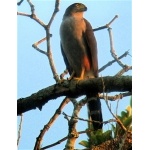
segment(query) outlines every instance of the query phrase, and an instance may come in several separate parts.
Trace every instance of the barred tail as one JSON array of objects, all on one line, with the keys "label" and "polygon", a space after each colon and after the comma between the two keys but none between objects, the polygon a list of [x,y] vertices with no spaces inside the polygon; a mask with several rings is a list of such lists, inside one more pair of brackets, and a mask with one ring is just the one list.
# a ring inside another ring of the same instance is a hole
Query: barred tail
[{"label": "barred tail", "polygon": [[[92,120],[96,121],[103,122],[102,112],[100,99],[96,97],[87,97],[91,99],[92,100],[88,101],[88,104],[89,114]],[[104,124],[101,124],[93,122],[92,125],[93,123],[94,130],[102,129],[103,125]]]}]

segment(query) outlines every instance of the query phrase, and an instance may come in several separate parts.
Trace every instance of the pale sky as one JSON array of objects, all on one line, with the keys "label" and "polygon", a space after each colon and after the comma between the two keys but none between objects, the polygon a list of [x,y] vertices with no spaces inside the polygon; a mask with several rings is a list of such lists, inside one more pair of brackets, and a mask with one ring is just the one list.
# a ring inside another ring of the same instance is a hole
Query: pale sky
[{"label": "pale sky", "polygon": [[[18,66],[17,75],[17,97],[21,98],[29,96],[33,93],[35,93],[40,90],[51,85],[55,84],[49,65],[48,60],[44,55],[36,51],[32,46],[33,43],[45,37],[45,32],[42,27],[33,20],[27,17],[17,16],[18,21],[17,32],[17,68]],[[118,56],[122,55],[125,51],[129,50],[130,55],[132,55],[132,15],[131,0],[120,1],[118,0],[112,1],[96,0],[98,1],[88,0],[90,1],[81,0],[80,3],[84,3],[88,9],[85,13],[84,17],[89,20],[93,28],[98,28],[96,27],[102,26],[109,22],[115,15],[119,15],[119,18],[114,21],[112,25],[111,24],[114,40],[114,44],[115,50]],[[20,142],[19,146],[19,150],[28,150],[33,149],[35,142],[36,138],[39,134],[44,125],[46,124],[60,104],[63,99],[63,97],[54,100],[50,100],[43,108],[41,112],[37,109],[24,113],[22,133]],[[60,5],[60,10],[57,14],[51,27],[51,32],[53,35],[51,42],[53,57],[58,74],[60,74],[64,71],[65,67],[61,54],[60,49],[60,45],[59,28],[61,23],[62,17],[66,8],[71,4],[77,2],[76,0],[68,1],[61,0]],[[98,51],[99,67],[101,67],[113,59],[111,56],[110,51],[109,38],[107,29],[99,31],[96,31],[95,34],[98,45]],[[60,116],[51,128],[44,137],[42,146],[46,146],[55,142],[66,136],[68,131],[67,126],[67,122],[61,114]],[[46,24],[49,20],[54,8],[54,0],[48,1],[35,0],[31,2],[35,5],[35,12],[40,19]],[[104,71],[98,74],[104,76],[112,76],[122,69],[119,65],[115,63]],[[119,103],[118,114],[128,106],[129,104],[130,97],[122,99]],[[108,111],[106,105],[102,99],[102,108],[104,121],[113,118]],[[17,7],[19,12],[23,12],[30,13],[30,8],[25,0],[21,6]],[[71,115],[72,111],[72,105],[70,102],[63,111],[69,115]],[[132,58],[128,56],[124,58],[123,57],[122,62],[128,65],[132,65]],[[78,139],[76,143],[76,148],[84,148],[78,144],[81,140],[85,140],[88,138],[84,135],[81,135]],[[79,122],[77,129],[81,131],[85,129],[87,124],[84,122]],[[85,106],[80,113],[80,118],[87,118],[87,111]],[[66,141],[51,149],[63,149]],[[114,112],[115,112],[117,103],[112,101],[111,105]],[[104,130],[110,129],[110,125],[104,125]],[[45,50],[45,42],[39,47]],[[123,75],[131,75],[131,71],[128,72]],[[113,93],[109,94],[113,96]],[[18,117],[18,123],[20,118]]]}]

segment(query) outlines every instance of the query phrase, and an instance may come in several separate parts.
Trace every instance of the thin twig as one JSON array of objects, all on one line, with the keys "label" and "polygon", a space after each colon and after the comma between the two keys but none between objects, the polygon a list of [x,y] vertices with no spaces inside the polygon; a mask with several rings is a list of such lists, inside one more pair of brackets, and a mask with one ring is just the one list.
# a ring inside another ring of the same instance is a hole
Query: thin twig
[{"label": "thin twig", "polygon": [[67,136],[54,143],[50,145],[48,145],[44,147],[43,147],[39,150],[44,150],[49,148],[52,147],[53,147],[61,143],[66,140],[67,140],[68,137]]},{"label": "thin twig", "polygon": [[42,39],[32,45],[33,49],[34,48],[41,53],[46,55],[47,56],[48,55],[47,52],[44,51],[37,47],[39,44],[46,40],[46,37]]},{"label": "thin twig", "polygon": [[120,100],[119,102],[120,98],[117,102],[116,109],[116,117],[118,113],[118,111],[119,104]]},{"label": "thin twig", "polygon": [[[49,25],[45,25],[36,15],[35,12],[35,8],[31,1],[29,0],[27,0],[28,4],[30,5],[31,11],[31,15],[23,13],[18,12],[17,14],[20,15],[29,17],[33,19],[43,27],[44,27],[44,28],[46,31],[46,37],[37,42],[32,45],[36,50],[43,54],[47,55],[48,59],[49,59],[49,63],[53,74],[54,78],[56,81],[57,82],[59,81],[59,77],[56,71],[56,70],[53,59],[51,49],[50,43],[50,39],[51,35],[49,29],[50,31],[50,27],[52,23],[52,20],[53,22],[55,15],[56,17],[56,14],[59,10],[59,6],[60,0],[56,0],[55,3],[55,8],[50,20],[48,24]],[[44,39],[46,39],[47,43],[47,53],[36,46],[40,43],[44,41],[46,40]]]},{"label": "thin twig", "polygon": [[49,28],[51,25],[57,12],[59,11],[59,8],[60,0],[56,0],[55,3],[55,8],[53,13],[47,26]]},{"label": "thin twig", "polygon": [[21,116],[20,121],[18,132],[17,147],[19,144],[19,143],[21,135],[22,126],[23,118],[23,114],[19,115]]},{"label": "thin twig", "polygon": [[63,114],[65,119],[69,122],[71,120],[67,117],[69,116],[65,113],[63,111],[62,114]]},{"label": "thin twig", "polygon": [[35,15],[35,10],[34,6],[30,0],[27,0],[27,1],[29,4],[31,9],[32,15]]},{"label": "thin twig", "polygon": [[[53,147],[68,139],[68,136],[67,136],[63,138],[54,143],[41,148],[40,150],[44,150],[49,148],[52,147]],[[90,132],[93,132],[93,130],[84,130],[86,131],[82,131],[78,132],[78,134],[82,134]]]},{"label": "thin twig", "polygon": [[59,107],[56,111],[55,113],[49,121],[44,127],[41,131],[38,137],[37,137],[34,149],[35,150],[41,149],[40,148],[43,137],[47,130],[48,132],[49,129],[52,125],[56,119],[61,113],[61,112],[64,107],[64,106],[71,100],[66,97],[62,102]]},{"label": "thin twig", "polygon": [[132,70],[132,66],[128,66],[126,65],[125,67],[118,72],[115,76],[120,76],[124,74],[126,72],[130,70]]},{"label": "thin twig", "polygon": [[[125,132],[127,131],[126,127],[125,127],[119,118],[115,115],[114,114],[112,111],[110,106],[109,106],[107,98],[106,99],[106,101],[105,101],[108,108],[113,117],[117,120],[116,121]],[[107,93],[106,96],[107,97]]]},{"label": "thin twig", "polygon": [[93,31],[96,31],[104,29],[109,27],[113,22],[117,17],[118,19],[118,15],[114,15],[116,16],[107,24],[103,26],[93,29]]},{"label": "thin twig", "polygon": [[31,10],[31,16],[30,17],[36,21],[38,23],[45,28],[47,26],[36,16],[35,12],[35,8],[31,1],[29,0],[26,1],[29,3]]},{"label": "thin twig", "polygon": [[47,56],[47,52],[44,51],[40,49],[35,45],[33,43],[32,47],[34,48],[39,52]]},{"label": "thin twig", "polygon": [[[114,96],[107,96],[107,100],[111,101],[115,101],[119,99],[122,99],[124,97],[133,95],[132,94],[132,92],[127,92],[125,93],[121,93]],[[106,96],[102,94],[98,94],[98,97],[101,99],[106,99]]]},{"label": "thin twig", "polygon": [[[110,119],[106,121],[101,122],[93,120],[85,119],[78,117],[74,117],[74,119],[75,119],[88,122],[92,122],[102,124],[107,124],[111,122],[116,122],[116,120],[114,119]],[[67,115],[67,114],[63,112],[62,114],[66,117],[70,117],[71,118],[73,116]]]},{"label": "thin twig", "polygon": [[26,13],[21,12],[17,12],[17,15],[26,16],[27,17],[31,17],[31,15]]},{"label": "thin twig", "polygon": [[[103,71],[105,69],[109,66],[116,62],[116,59],[113,60],[109,62],[105,65],[101,67],[98,71],[99,72]],[[122,58],[127,56],[128,54],[129,56],[129,52],[127,51],[119,57],[118,58],[118,59],[122,59]]]},{"label": "thin twig", "polygon": [[114,48],[114,46],[113,43],[114,45],[112,33],[111,31],[111,28],[108,28],[108,31],[110,39],[110,51],[112,56],[123,69],[125,65],[119,60],[116,54]]},{"label": "thin twig", "polygon": [[64,150],[67,150],[71,148],[72,149],[74,149],[75,142],[79,135],[79,134],[76,129],[76,125],[78,121],[78,115],[83,105],[84,106],[87,102],[87,98],[85,98],[83,99],[78,102],[77,103],[76,99],[71,99],[71,100],[73,104],[74,108],[71,118],[69,122],[69,126],[68,139],[66,143],[65,148]]},{"label": "thin twig", "polygon": [[46,25],[46,30],[47,44],[47,51],[49,62],[53,75],[54,78],[56,82],[59,82],[59,77],[56,70],[53,59],[51,50],[50,41],[50,35],[49,37],[50,33],[50,27],[52,23],[52,20],[53,22],[55,15],[56,17],[56,14],[59,10],[59,0],[56,0],[55,2],[55,6],[54,11],[47,26]]},{"label": "thin twig", "polygon": [[[116,121],[125,132],[127,131],[127,130],[123,124],[117,116],[115,116],[111,110],[111,108],[108,103],[107,95],[106,93],[106,97],[105,101],[108,108],[113,117],[117,120]],[[104,78],[101,78],[103,85],[103,95],[105,98],[104,93],[105,89],[105,85],[103,79]]]},{"label": "thin twig", "polygon": [[29,17],[34,20],[38,23],[43,27],[45,28],[46,26],[35,14],[35,10],[34,5],[30,2],[32,1],[28,0],[27,1],[29,4],[31,8],[31,14],[23,13],[21,12],[17,12],[17,16],[18,15]]},{"label": "thin twig", "polygon": [[25,0],[20,0],[17,4],[18,6],[22,4],[21,3]]}]

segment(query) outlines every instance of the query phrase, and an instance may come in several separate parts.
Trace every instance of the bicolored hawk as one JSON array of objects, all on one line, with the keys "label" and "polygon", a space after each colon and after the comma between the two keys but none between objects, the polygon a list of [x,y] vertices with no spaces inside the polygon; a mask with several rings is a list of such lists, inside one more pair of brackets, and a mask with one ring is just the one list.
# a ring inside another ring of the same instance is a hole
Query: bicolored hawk
[{"label": "bicolored hawk", "polygon": [[[78,3],[74,3],[67,8],[64,14],[62,23],[61,24],[60,28],[61,48],[62,53],[66,67],[69,72],[70,76],[71,75],[73,74],[73,78],[85,79],[88,78],[94,78],[98,77],[98,66],[97,49],[97,45],[95,37],[92,28],[91,24],[83,17],[83,13],[87,10],[87,8],[84,4]],[[100,100],[97,96],[97,93],[89,93],[86,97],[91,99],[88,103],[89,113],[91,117],[92,120],[103,122],[101,107],[101,103]],[[93,122],[93,126],[95,130],[100,129],[102,128],[102,124],[94,123]]]}]

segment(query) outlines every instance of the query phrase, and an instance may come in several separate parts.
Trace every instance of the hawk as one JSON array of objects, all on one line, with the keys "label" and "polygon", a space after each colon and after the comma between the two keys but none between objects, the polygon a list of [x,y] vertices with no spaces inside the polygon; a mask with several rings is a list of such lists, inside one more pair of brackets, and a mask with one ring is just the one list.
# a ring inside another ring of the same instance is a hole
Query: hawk
[{"label": "hawk", "polygon": [[[98,77],[98,68],[97,49],[97,45],[95,37],[92,28],[91,24],[83,17],[83,13],[87,10],[87,8],[84,4],[80,3],[74,3],[67,8],[64,14],[62,22],[60,28],[61,48],[61,50],[67,70],[68,70],[70,75],[73,75],[73,78],[84,79],[90,78],[94,78]],[[88,103],[89,114],[92,120],[102,122],[103,120],[102,115],[101,104],[100,100],[97,96],[98,93],[89,93],[86,98],[90,98],[90,102],[89,100]],[[95,130],[100,129],[102,129],[102,124],[96,123],[93,122],[93,126]]]}]

